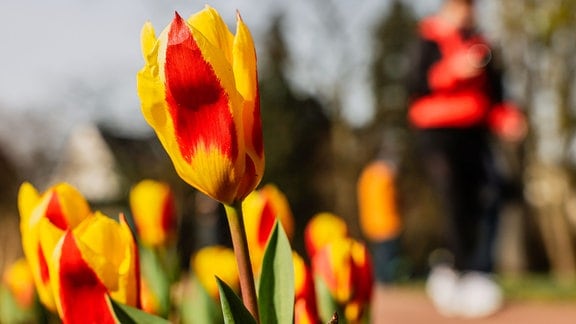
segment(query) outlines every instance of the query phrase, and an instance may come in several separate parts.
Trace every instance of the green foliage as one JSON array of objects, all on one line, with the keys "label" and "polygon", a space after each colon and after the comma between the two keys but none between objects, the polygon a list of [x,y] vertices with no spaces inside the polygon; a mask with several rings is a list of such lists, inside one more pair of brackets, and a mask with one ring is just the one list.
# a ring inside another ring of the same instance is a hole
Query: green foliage
[{"label": "green foliage", "polygon": [[0,323],[32,323],[38,321],[38,312],[39,308],[36,302],[32,305],[30,309],[23,309],[17,302],[14,297],[10,292],[4,285],[0,284]]},{"label": "green foliage", "polygon": [[170,306],[171,302],[170,297],[170,290],[171,280],[169,279],[169,275],[162,263],[158,254],[153,250],[142,246],[140,249],[141,274],[150,288],[150,289],[158,301],[159,308],[158,312],[160,316],[166,317],[170,310]]},{"label": "green foliage", "polygon": [[262,323],[267,323],[290,324],[293,322],[294,307],[294,269],[292,256],[292,252],[289,241],[282,227],[277,221],[267,245],[263,260],[258,292],[258,303],[260,312],[260,316]]},{"label": "green foliage", "polygon": [[182,323],[222,323],[223,321],[222,311],[219,304],[210,296],[202,284],[198,281],[196,277],[192,276],[191,288],[183,296],[182,304],[180,305],[181,309]]},{"label": "green foliage", "polygon": [[256,321],[244,305],[242,301],[226,283],[218,278],[216,278],[218,283],[220,295],[221,305],[225,324],[256,324]]},{"label": "green foliage", "polygon": [[314,281],[317,299],[319,316],[322,322],[327,322],[331,319],[335,312],[342,314],[341,310],[329,291],[328,287],[321,277],[315,276]]}]

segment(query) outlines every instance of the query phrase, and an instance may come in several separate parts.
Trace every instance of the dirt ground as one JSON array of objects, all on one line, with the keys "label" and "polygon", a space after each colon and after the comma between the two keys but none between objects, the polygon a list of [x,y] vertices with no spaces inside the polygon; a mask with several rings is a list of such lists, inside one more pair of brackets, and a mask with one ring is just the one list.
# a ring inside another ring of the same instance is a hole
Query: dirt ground
[{"label": "dirt ground", "polygon": [[436,312],[423,290],[411,288],[380,288],[374,290],[372,310],[372,324],[455,324],[459,323],[474,324],[576,324],[576,302],[560,301],[513,300],[507,302],[501,311],[490,317],[481,319],[463,319],[443,317]]}]

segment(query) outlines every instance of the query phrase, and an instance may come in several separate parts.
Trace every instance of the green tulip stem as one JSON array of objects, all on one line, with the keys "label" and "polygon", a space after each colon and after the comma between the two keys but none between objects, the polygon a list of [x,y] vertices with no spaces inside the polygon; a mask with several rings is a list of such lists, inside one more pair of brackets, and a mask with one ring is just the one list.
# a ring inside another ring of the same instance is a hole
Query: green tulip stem
[{"label": "green tulip stem", "polygon": [[259,315],[257,298],[253,272],[251,264],[249,251],[244,224],[242,208],[242,202],[239,202],[232,205],[225,205],[226,212],[232,239],[233,248],[235,253],[239,274],[239,278],[242,298],[244,304],[248,310],[259,324]]}]

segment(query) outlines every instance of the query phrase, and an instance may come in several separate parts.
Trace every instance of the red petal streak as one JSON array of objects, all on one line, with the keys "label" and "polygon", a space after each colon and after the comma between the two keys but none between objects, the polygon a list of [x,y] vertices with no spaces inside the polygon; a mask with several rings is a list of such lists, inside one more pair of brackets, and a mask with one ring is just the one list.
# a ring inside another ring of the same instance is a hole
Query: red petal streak
[{"label": "red petal streak", "polygon": [[267,200],[263,207],[258,235],[258,242],[260,246],[265,246],[269,238],[273,228],[276,219],[274,211],[270,202]]},{"label": "red petal streak", "polygon": [[204,141],[208,146],[215,145],[227,156],[232,160],[236,159],[238,152],[236,133],[236,127],[229,106],[228,95],[220,83],[211,66],[203,57],[201,51],[185,21],[177,14],[169,29],[165,66],[166,92],[166,98],[174,125],[176,138],[182,156],[188,163],[194,154],[198,143]]},{"label": "red petal streak", "polygon": [[38,260],[39,264],[38,264],[40,272],[41,279],[44,284],[48,283],[50,278],[49,273],[49,269],[47,264],[46,259],[40,245],[38,245],[38,251],[37,249],[38,256]]},{"label": "red petal streak", "polygon": [[172,192],[170,192],[165,196],[164,204],[162,212],[161,225],[165,233],[171,233],[176,226],[176,220],[175,209]]},{"label": "red petal streak", "polygon": [[84,260],[75,240],[70,231],[65,234],[60,260],[60,296],[62,307],[62,316],[64,323],[116,323],[113,313],[107,299],[107,290],[94,272]]},{"label": "red petal streak", "polygon": [[59,196],[54,192],[50,192],[51,196],[45,213],[46,217],[50,220],[50,222],[60,229],[65,230],[69,227],[65,217],[60,203]]}]

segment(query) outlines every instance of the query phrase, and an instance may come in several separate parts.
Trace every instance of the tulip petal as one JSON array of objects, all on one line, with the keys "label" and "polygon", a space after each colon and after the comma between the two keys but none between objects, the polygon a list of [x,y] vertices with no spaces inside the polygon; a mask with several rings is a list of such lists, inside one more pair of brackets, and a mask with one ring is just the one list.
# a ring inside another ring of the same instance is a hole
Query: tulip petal
[{"label": "tulip petal", "polygon": [[228,62],[232,62],[232,49],[231,45],[234,37],[217,11],[213,7],[206,5],[204,9],[188,18],[187,22],[197,30],[214,46],[223,52]]},{"label": "tulip petal", "polygon": [[217,300],[219,293],[216,277],[223,281],[237,293],[239,290],[239,281],[235,255],[232,249],[222,246],[209,246],[199,250],[194,256],[191,261],[191,265],[198,280],[211,297]]},{"label": "tulip petal", "polygon": [[238,146],[236,135],[235,125],[232,113],[230,109],[227,93],[209,62],[205,59],[198,43],[193,36],[191,31],[185,21],[177,15],[170,27],[168,34],[168,44],[166,50],[165,74],[167,91],[167,98],[181,154],[186,161],[190,162],[201,142],[208,147],[215,146],[231,160],[236,159]]},{"label": "tulip petal", "polygon": [[18,204],[21,219],[20,222],[20,228],[22,240],[22,247],[30,266],[40,301],[50,310],[55,311],[56,307],[55,301],[50,286],[50,276],[46,257],[51,254],[45,254],[40,244],[39,235],[44,232],[39,229],[42,220],[50,223],[43,218],[46,202],[41,207],[42,197],[30,183],[24,182],[19,189]]},{"label": "tulip petal", "polygon": [[272,204],[269,200],[264,200],[264,206],[262,207],[260,224],[259,225],[257,239],[259,244],[263,249],[267,243],[277,219]]},{"label": "tulip petal", "polygon": [[61,240],[60,245],[55,251],[54,260],[57,265],[57,269],[59,285],[59,295],[61,302],[61,317],[65,323],[117,323],[112,307],[108,299],[106,288],[92,269],[83,258],[83,256],[71,231],[68,231]]},{"label": "tulip petal", "polygon": [[73,232],[76,239],[76,244],[81,252],[86,263],[93,270],[100,280],[108,290],[113,291],[118,290],[118,272],[124,256],[123,241],[118,223],[104,215],[97,213],[91,218],[80,224]]},{"label": "tulip petal", "polygon": [[133,233],[124,216],[125,215],[120,215],[120,230],[124,240],[125,252],[123,261],[118,270],[119,274],[119,290],[111,292],[111,296],[116,300],[122,301],[123,303],[140,308],[141,306],[141,299],[139,298],[141,290],[139,251]]},{"label": "tulip petal", "polygon": [[169,239],[173,236],[176,226],[176,218],[173,195],[169,185],[161,182],[146,179],[141,181],[133,187],[130,193],[130,205],[134,221],[141,243],[147,246],[161,246],[167,243]]},{"label": "tulip petal", "polygon": [[329,212],[321,212],[314,215],[314,217],[306,224],[304,236],[306,252],[310,258],[313,258],[316,253],[329,243],[334,240],[348,236],[348,227],[344,220],[338,216]]},{"label": "tulip petal", "polygon": [[18,206],[21,219],[21,223],[28,223],[34,209],[38,203],[40,199],[40,195],[33,185],[25,181],[20,187],[18,195]]},{"label": "tulip petal", "polygon": [[[49,191],[53,196],[56,195],[56,201],[50,201],[46,216],[57,226],[61,229],[74,228],[85,219],[91,216],[91,211],[87,201],[77,189],[66,183],[60,183],[54,187],[54,189]],[[55,215],[50,215],[51,211]],[[54,221],[50,218],[54,216]],[[49,209],[53,207],[53,211]],[[58,223],[54,223],[55,220]]]},{"label": "tulip petal", "polygon": [[141,45],[144,61],[145,59],[146,64],[153,64],[156,59],[157,53],[157,39],[155,35],[154,27],[150,22],[146,22],[143,27],[141,31]]},{"label": "tulip petal", "polygon": [[265,160],[262,133],[261,117],[259,93],[256,58],[256,53],[253,40],[249,30],[238,13],[237,18],[237,29],[233,45],[233,69],[237,89],[244,99],[244,103],[242,111],[242,120],[244,127],[244,139],[245,145],[247,170],[244,179],[243,188],[238,191],[249,193],[249,191],[256,187],[262,178],[263,174]]},{"label": "tulip petal", "polygon": [[[245,127],[246,146],[249,154],[256,164],[263,164],[263,151],[262,130],[260,112],[260,106],[256,59],[256,54],[253,40],[249,30],[238,13],[237,20],[237,32],[234,38],[233,51],[233,69],[237,89],[244,99],[243,120]],[[258,165],[257,169],[261,169]]]}]

